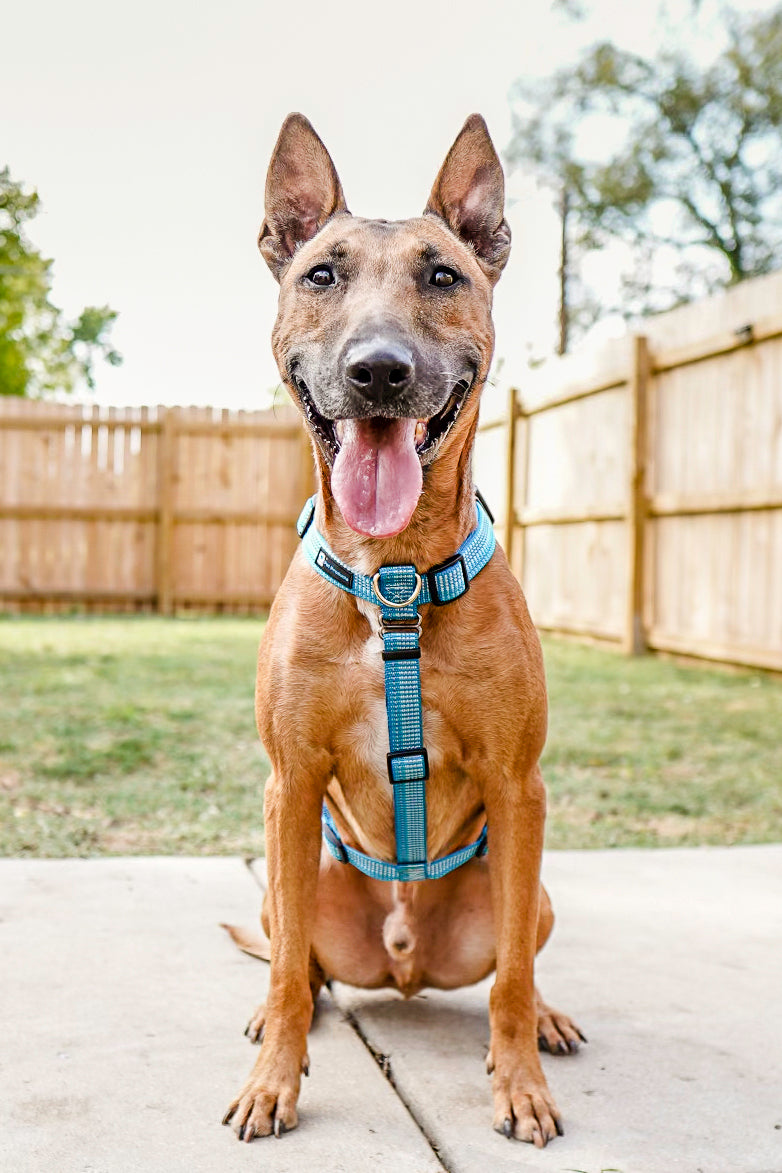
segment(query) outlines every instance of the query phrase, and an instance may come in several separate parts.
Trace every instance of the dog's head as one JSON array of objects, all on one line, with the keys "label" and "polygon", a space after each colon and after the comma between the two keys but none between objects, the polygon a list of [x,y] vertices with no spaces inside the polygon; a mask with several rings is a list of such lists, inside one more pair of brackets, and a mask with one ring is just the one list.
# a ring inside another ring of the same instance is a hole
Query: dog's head
[{"label": "dog's head", "polygon": [[478,394],[488,374],[494,338],[491,316],[492,290],[508,258],[511,231],[503,217],[504,183],[501,167],[482,117],[470,116],[443,163],[422,217],[398,222],[354,218],[349,214],[333,161],[307,119],[294,113],[284,123],[270,163],[259,248],[280,284],[279,311],[273,334],[273,349],[283,379],[297,400],[330,473],[331,490],[346,521],[358,533],[384,538],[403,531],[416,509],[426,469],[452,447],[471,442],[478,408]]}]

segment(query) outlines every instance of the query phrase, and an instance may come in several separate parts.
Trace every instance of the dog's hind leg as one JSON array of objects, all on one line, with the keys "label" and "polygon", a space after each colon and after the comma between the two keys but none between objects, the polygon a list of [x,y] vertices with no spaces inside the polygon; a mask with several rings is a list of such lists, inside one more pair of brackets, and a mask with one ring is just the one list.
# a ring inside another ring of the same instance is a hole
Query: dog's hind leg
[{"label": "dog's hind leg", "polygon": [[[443,988],[454,988],[478,981],[495,967],[496,957],[487,860],[475,860],[442,879],[420,887],[421,900],[417,907],[418,918],[422,925],[423,954],[419,962],[427,984]],[[538,1049],[555,1054],[575,1053],[584,1037],[570,1017],[548,1005],[536,987],[535,992]],[[535,953],[540,953],[552,933],[555,918],[546,888],[541,885],[540,891]],[[403,918],[392,913],[384,927],[384,938],[388,928],[393,929]]]},{"label": "dog's hind leg", "polygon": [[[250,1019],[244,1032],[253,1044],[262,1042],[265,1029],[266,1017],[266,1003],[264,1002],[257,1007]],[[317,1000],[319,992],[326,980],[326,976],[314,955],[311,952],[309,966],[309,984],[312,997],[313,1009],[312,1015],[314,1021],[317,1011]],[[308,1065],[308,1060],[303,1066],[303,1071]]]},{"label": "dog's hind leg", "polygon": [[[254,932],[228,925],[223,926],[240,949],[249,955],[268,962],[271,960],[271,945],[269,937],[270,928],[267,902],[269,894],[265,893],[261,914],[261,929]],[[259,1005],[250,1018],[244,1033],[252,1043],[259,1043],[263,1040],[266,1018],[266,1002]],[[309,966],[309,982],[313,1005],[313,1019],[316,1012],[318,995],[327,977],[311,950]]]},{"label": "dog's hind leg", "polygon": [[537,1015],[538,1049],[553,1054],[575,1054],[579,1049],[580,1043],[587,1041],[579,1028],[569,1016],[548,1005],[543,999],[538,988],[536,986],[535,995]]},{"label": "dog's hind leg", "polygon": [[[569,1054],[578,1052],[580,1043],[587,1041],[576,1023],[567,1015],[547,1004],[536,986],[535,995],[537,1014],[537,1027],[538,1049],[553,1054]],[[537,940],[536,945],[538,954],[550,937],[554,923],[554,916],[551,902],[545,887],[541,884]]]}]

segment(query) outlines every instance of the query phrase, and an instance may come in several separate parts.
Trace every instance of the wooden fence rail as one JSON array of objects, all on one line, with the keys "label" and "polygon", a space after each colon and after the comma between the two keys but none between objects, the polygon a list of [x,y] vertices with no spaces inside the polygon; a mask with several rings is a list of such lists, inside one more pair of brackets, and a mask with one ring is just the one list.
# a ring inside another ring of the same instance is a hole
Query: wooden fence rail
[{"label": "wooden fence rail", "polygon": [[182,607],[245,611],[269,606],[296,546],[294,523],[304,498],[312,491],[312,456],[296,411],[288,407],[271,412],[233,413],[193,408],[104,409],[0,399],[0,606],[14,610],[51,610],[78,605],[87,609],[150,609],[168,613]]},{"label": "wooden fence rail", "polygon": [[612,641],[631,654],[649,648],[782,671],[782,273],[743,285],[733,294],[649,320],[648,333],[616,342],[596,354],[560,359],[529,375],[504,403],[489,394],[478,436],[475,477],[489,499],[506,505],[497,530],[524,588],[533,618],[540,628]]}]

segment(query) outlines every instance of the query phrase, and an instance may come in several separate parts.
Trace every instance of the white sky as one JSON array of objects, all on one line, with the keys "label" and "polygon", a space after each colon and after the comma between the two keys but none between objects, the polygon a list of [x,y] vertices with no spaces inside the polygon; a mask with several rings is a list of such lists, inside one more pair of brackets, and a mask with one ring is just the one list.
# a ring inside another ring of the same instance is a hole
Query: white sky
[{"label": "white sky", "polygon": [[[278,378],[268,343],[276,305],[276,285],[256,249],[266,168],[282,119],[298,108],[311,119],[335,160],[351,211],[393,219],[419,214],[444,155],[469,112],[483,112],[500,151],[510,134],[509,90],[516,77],[538,75],[572,59],[580,46],[607,35],[625,47],[647,53],[655,40],[654,5],[595,0],[589,21],[574,25],[541,0],[403,0],[381,5],[368,0],[259,0],[224,0],[217,6],[186,0],[139,0],[120,6],[97,0],[28,0],[4,11],[0,85],[0,164],[42,196],[44,208],[29,234],[55,262],[54,300],[72,317],[86,304],[109,304],[121,313],[112,338],[126,360],[117,371],[99,364],[97,399],[117,404],[196,403],[235,407],[265,406]],[[515,174],[507,183],[515,248],[497,291],[498,356],[504,356],[506,373],[523,368],[528,344],[539,354],[552,345],[556,307],[557,224],[547,198]],[[694,31],[691,0],[668,0],[675,28],[686,41]]]}]

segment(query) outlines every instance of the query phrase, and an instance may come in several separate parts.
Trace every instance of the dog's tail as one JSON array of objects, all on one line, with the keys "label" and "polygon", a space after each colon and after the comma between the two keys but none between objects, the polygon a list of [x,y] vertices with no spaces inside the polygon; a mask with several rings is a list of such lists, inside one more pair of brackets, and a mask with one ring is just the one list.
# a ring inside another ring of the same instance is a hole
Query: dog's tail
[{"label": "dog's tail", "polygon": [[261,929],[250,930],[242,927],[221,923],[220,927],[225,929],[239,949],[249,955],[268,962],[270,961],[270,942]]}]

